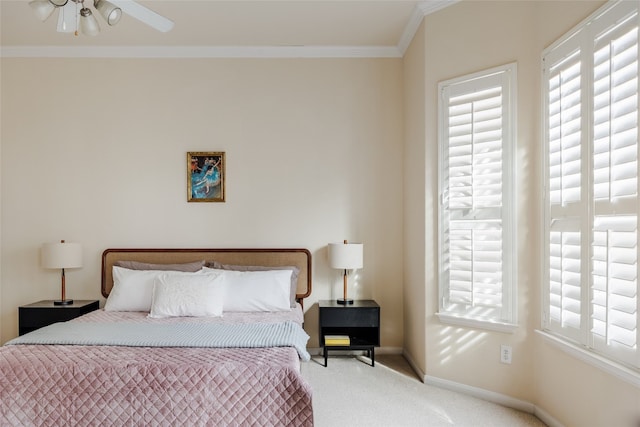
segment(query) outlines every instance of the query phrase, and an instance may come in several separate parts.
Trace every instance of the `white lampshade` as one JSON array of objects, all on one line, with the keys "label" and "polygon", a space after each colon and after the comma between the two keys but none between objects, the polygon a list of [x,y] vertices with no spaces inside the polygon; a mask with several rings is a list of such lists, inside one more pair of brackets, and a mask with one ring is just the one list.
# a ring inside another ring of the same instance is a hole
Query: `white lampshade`
[{"label": "white lampshade", "polygon": [[78,268],[82,267],[83,260],[82,253],[82,245],[78,243],[67,243],[63,241],[59,243],[44,243],[41,249],[41,259],[42,267],[55,269],[68,268]]},{"label": "white lampshade", "polygon": [[348,270],[362,268],[363,266],[363,244],[357,243],[330,243],[328,246],[328,252],[329,264],[331,268]]}]

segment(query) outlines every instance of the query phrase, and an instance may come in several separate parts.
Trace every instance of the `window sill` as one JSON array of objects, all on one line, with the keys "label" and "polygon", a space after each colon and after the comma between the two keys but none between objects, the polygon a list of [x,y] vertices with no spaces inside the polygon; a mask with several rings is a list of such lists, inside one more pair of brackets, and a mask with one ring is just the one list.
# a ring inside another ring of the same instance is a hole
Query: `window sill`
[{"label": "window sill", "polygon": [[518,327],[518,325],[509,323],[497,322],[469,318],[453,315],[446,313],[436,313],[441,323],[450,324],[454,325],[487,330],[505,333],[514,333]]},{"label": "window sill", "polygon": [[548,332],[540,330],[535,331],[539,335],[548,343],[570,355],[592,366],[596,367],[617,378],[627,382],[640,389],[640,373],[632,369],[609,360],[601,356],[575,344],[570,343]]}]

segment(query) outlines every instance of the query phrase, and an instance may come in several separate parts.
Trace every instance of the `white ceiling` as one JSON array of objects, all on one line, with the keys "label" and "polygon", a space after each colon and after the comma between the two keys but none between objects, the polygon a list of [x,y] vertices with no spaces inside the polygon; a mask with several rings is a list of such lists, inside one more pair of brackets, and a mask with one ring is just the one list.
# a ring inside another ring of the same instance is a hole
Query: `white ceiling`
[{"label": "white ceiling", "polygon": [[[252,49],[256,53],[258,48],[309,50],[327,49],[344,50],[365,49],[373,56],[393,56],[394,51],[404,51],[403,46],[413,34],[422,16],[452,4],[453,0],[408,1],[402,0],[302,0],[282,1],[262,0],[258,1],[238,0],[229,1],[211,0],[167,0],[139,1],[143,5],[175,22],[174,28],[167,33],[161,33],[125,14],[116,26],[110,27],[97,15],[102,32],[94,37],[56,32],[57,12],[43,23],[36,18],[26,0],[0,0],[0,42],[3,56],[13,56],[9,53],[34,49],[39,51],[57,49],[86,49],[90,47],[136,49],[147,46],[153,49],[168,48],[173,52],[207,48],[218,52],[224,47],[228,53],[234,49]],[[93,0],[85,0],[88,6],[93,9]]]}]

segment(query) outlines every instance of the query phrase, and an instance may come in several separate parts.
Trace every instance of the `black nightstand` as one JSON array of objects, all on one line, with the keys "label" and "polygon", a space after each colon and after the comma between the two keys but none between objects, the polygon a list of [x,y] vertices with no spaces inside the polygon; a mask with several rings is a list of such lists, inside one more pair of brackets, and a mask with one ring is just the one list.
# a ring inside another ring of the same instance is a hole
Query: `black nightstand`
[{"label": "black nightstand", "polygon": [[75,318],[95,310],[99,308],[99,300],[75,300],[73,304],[65,305],[54,305],[52,300],[45,300],[19,307],[19,335],[22,335],[53,323],[67,321]]},{"label": "black nightstand", "polygon": [[[375,366],[375,357],[374,348],[380,345],[380,307],[374,300],[355,300],[352,305],[342,305],[333,300],[319,301],[319,334],[320,344],[323,348],[325,367],[327,366],[328,353],[332,350],[365,350],[371,361],[371,366]],[[350,339],[350,345],[338,346],[333,345],[329,346],[325,345],[325,335],[348,335]]]}]

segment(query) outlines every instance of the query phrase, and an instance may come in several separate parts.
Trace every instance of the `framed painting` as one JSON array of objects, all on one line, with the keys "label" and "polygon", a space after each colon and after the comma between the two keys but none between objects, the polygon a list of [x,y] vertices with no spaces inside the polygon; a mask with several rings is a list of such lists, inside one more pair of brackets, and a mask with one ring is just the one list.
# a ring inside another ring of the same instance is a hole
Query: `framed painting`
[{"label": "framed painting", "polygon": [[225,162],[225,152],[187,152],[187,180],[188,202],[225,202],[225,183],[226,179]]}]

